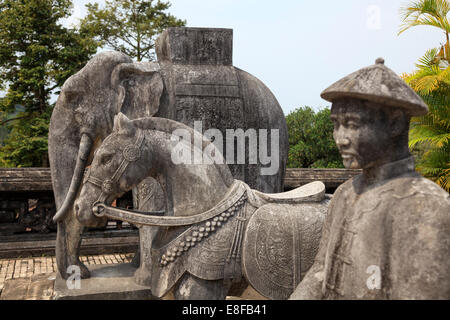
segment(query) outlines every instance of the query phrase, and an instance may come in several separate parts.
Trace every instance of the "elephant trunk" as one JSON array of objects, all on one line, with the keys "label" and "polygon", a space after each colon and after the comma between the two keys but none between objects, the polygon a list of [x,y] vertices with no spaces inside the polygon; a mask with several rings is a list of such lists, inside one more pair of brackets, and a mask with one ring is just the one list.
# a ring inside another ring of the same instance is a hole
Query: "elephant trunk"
[{"label": "elephant trunk", "polygon": [[68,211],[70,211],[78,192],[78,190],[82,181],[86,165],[93,143],[92,139],[87,134],[83,134],[81,138],[77,159],[70,186],[68,192],[62,205],[52,219],[56,222],[63,220]]}]

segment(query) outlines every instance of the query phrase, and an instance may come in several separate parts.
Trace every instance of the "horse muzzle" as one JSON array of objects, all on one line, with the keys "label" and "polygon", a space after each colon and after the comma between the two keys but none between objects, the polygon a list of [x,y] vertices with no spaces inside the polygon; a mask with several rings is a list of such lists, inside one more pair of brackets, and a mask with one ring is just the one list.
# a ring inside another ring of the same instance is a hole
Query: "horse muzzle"
[{"label": "horse muzzle", "polygon": [[81,202],[77,200],[74,205],[74,207],[75,215],[77,219],[83,226],[90,227],[101,227],[105,226],[107,222],[107,218],[103,216],[99,216],[94,212],[92,207]]}]

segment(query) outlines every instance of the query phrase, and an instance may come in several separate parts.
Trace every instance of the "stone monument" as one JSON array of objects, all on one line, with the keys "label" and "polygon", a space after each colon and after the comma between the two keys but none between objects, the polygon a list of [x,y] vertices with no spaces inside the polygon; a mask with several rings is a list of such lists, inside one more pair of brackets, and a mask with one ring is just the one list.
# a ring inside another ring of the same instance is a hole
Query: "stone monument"
[{"label": "stone monument", "polygon": [[450,195],[435,184],[416,173],[413,159],[408,148],[409,118],[426,114],[429,110],[421,98],[392,71],[384,65],[384,60],[379,58],[375,64],[351,74],[326,89],[320,96],[332,103],[331,118],[335,125],[334,138],[341,154],[346,168],[363,168],[363,173],[340,186],[334,194],[323,229],[319,251],[312,267],[290,298],[299,299],[450,299]]},{"label": "stone monument", "polygon": [[[268,131],[270,141],[271,129],[277,129],[279,135],[278,166],[275,174],[261,175],[261,169],[268,164],[261,161],[249,163],[249,147],[243,154],[245,164],[238,163],[229,165],[233,176],[248,183],[252,188],[269,193],[282,191],[288,148],[287,128],[283,112],[275,97],[261,81],[232,65],[232,45],[233,33],[231,29],[191,28],[170,28],[163,32],[156,44],[158,62],[133,62],[131,58],[119,52],[102,52],[95,56],[78,72],[67,80],[62,88],[51,117],[49,136],[49,156],[55,200],[58,211],[55,216],[58,226],[56,253],[59,274],[65,279],[70,275],[66,272],[70,265],[80,266],[82,278],[89,278],[89,271],[79,259],[79,251],[83,227],[74,216],[73,204],[81,185],[85,168],[90,165],[95,151],[104,139],[112,130],[114,116],[121,112],[131,119],[155,116],[177,120],[193,127],[195,121],[201,121],[203,132],[214,127],[225,135],[226,129],[258,130],[263,129]],[[134,206],[142,210],[165,210],[166,202],[154,180],[147,180],[133,190]],[[165,184],[165,190],[170,193],[173,187]],[[239,154],[235,147],[233,156]],[[157,197],[149,197],[150,193]]]},{"label": "stone monument", "polygon": [[[97,151],[83,181],[82,187],[74,206],[77,220],[85,226],[95,226],[107,218],[129,222],[140,227],[141,265],[135,274],[136,283],[150,288],[154,297],[161,298],[173,292],[175,299],[224,299],[234,283],[241,283],[244,276],[260,294],[273,299],[286,299],[312,264],[319,244],[322,226],[329,199],[325,192],[325,185],[321,182],[315,182],[285,193],[267,194],[251,189],[248,184],[234,178],[228,166],[218,157],[224,157],[214,143],[191,128],[179,122],[164,118],[152,117],[130,120],[123,113],[115,117],[113,132],[106,138]],[[167,199],[172,205],[165,211],[147,212],[111,207],[112,200],[128,191],[148,176],[166,184],[174,185],[174,189]],[[179,154],[180,148],[189,151],[203,152],[205,157],[221,161],[206,161],[201,164],[179,163],[172,157]],[[185,138],[181,142],[173,138],[182,131]],[[98,280],[94,278],[88,279],[86,287],[95,288],[89,284]]]}]

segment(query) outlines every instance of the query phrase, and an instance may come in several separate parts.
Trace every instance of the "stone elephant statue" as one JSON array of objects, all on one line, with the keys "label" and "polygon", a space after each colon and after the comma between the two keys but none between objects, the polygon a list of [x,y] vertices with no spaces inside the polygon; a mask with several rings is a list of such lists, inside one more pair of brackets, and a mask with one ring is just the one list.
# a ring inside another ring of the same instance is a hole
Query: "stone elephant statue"
[{"label": "stone elephant statue", "polygon": [[[266,129],[269,135],[267,142],[257,135],[258,148],[265,142],[265,150],[272,150],[270,156],[277,155],[277,170],[270,174],[261,174],[261,169],[268,166],[267,159],[258,159],[257,163],[249,163],[250,147],[244,150],[245,165],[240,163],[229,165],[234,177],[244,181],[253,188],[268,193],[282,192],[288,148],[287,128],[284,115],[275,97],[261,81],[232,65],[232,29],[187,28],[167,28],[156,42],[157,62],[134,62],[127,55],[117,52],[102,52],[93,57],[81,70],[66,81],[62,88],[51,117],[49,136],[49,157],[57,212],[53,219],[59,223],[56,246],[56,256],[59,274],[64,278],[68,278],[67,269],[71,264],[80,266],[82,279],[89,277],[89,270],[78,260],[83,228],[74,215],[73,205],[83,179],[84,171],[92,160],[94,152],[106,136],[112,132],[114,116],[121,112],[131,119],[153,116],[164,117],[182,122],[192,127],[195,121],[201,121],[203,131],[214,127],[225,134],[227,129],[257,130]],[[159,209],[160,202],[147,204],[146,210]],[[133,190],[134,205],[138,204],[139,190]],[[240,151],[223,148],[224,154],[234,151],[236,157]],[[171,185],[163,185],[164,192],[170,192]],[[148,193],[149,183],[142,188]],[[238,137],[231,137],[233,145]]]},{"label": "stone elephant statue", "polygon": [[[58,270],[63,278],[67,277],[67,267],[71,265],[78,265],[81,269],[81,274],[83,278],[89,277],[89,271],[79,260],[79,251],[83,228],[74,215],[72,207],[82,181],[85,169],[90,163],[94,152],[98,146],[112,130],[114,115],[122,111],[132,118],[154,115],[158,110],[159,102],[163,89],[163,82],[158,70],[158,65],[151,63],[134,63],[127,55],[117,52],[104,52],[95,56],[78,72],[67,80],[62,88],[51,117],[48,142],[51,173],[55,200],[58,211],[53,219],[58,222],[58,228],[56,248],[56,255]],[[134,80],[139,85],[132,85]]]}]

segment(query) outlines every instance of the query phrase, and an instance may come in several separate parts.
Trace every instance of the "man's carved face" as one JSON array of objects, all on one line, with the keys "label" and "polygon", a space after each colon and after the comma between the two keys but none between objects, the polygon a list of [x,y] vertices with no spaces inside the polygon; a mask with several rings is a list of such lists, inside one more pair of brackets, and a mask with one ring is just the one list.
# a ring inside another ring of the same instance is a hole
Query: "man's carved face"
[{"label": "man's carved face", "polygon": [[367,169],[384,163],[388,157],[387,153],[389,152],[387,146],[392,142],[392,135],[388,117],[384,110],[377,106],[357,99],[343,99],[333,103],[331,113],[331,119],[334,124],[334,139],[343,159],[344,166],[349,169]]}]

